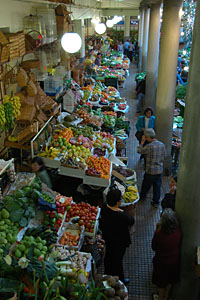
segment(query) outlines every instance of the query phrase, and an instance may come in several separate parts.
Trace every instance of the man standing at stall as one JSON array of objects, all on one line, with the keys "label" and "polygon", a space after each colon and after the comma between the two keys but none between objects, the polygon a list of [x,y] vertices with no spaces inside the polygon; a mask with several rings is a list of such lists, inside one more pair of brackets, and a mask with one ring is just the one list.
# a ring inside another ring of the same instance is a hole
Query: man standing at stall
[{"label": "man standing at stall", "polygon": [[[163,163],[166,151],[165,148],[164,144],[156,139],[155,131],[151,128],[144,130],[144,134],[143,136],[137,152],[141,154],[146,156],[145,172],[140,195],[140,199],[141,201],[145,199],[147,194],[153,184],[153,198],[151,202],[152,206],[156,209],[159,205],[160,195],[162,180],[163,167]],[[149,142],[148,143],[147,145],[143,147],[145,141]]]}]

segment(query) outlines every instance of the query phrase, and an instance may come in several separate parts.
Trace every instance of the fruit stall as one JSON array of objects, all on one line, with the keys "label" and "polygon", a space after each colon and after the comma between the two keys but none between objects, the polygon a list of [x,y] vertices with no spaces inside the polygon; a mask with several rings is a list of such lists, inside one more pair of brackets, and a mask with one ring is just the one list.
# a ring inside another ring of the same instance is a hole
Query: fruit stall
[{"label": "fruit stall", "polygon": [[[99,275],[94,272],[95,262],[97,266],[102,262],[104,251],[104,242],[99,234],[97,236],[98,224],[98,220],[100,213],[100,208],[92,206],[85,202],[75,203],[71,197],[63,196],[47,188],[34,174],[28,173],[19,173],[15,178],[15,180],[6,194],[0,204],[0,266],[2,271],[1,276],[1,293],[5,291],[5,295],[11,295],[15,294],[24,297],[30,297],[37,296],[49,299],[54,295],[55,291],[67,299],[74,296],[74,293],[86,294],[87,293],[104,295],[108,298],[111,294],[116,295],[121,299],[127,299],[128,292],[122,282],[116,277]],[[46,289],[50,290],[47,298]]]}]

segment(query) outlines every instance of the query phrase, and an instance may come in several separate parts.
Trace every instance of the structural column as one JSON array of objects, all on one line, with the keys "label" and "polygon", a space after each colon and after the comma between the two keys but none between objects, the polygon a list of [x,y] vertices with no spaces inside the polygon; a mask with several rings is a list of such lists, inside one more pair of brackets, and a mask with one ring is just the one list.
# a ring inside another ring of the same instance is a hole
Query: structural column
[{"label": "structural column", "polygon": [[150,10],[149,8],[145,8],[144,11],[144,22],[143,35],[143,39],[142,56],[142,71],[146,71],[147,61],[148,44],[149,27],[149,20]]},{"label": "structural column", "polygon": [[199,78],[200,72],[200,58],[199,54],[200,44],[200,37],[199,33],[200,23],[200,1],[198,0],[197,2],[195,23],[194,25],[192,46],[189,76],[186,99],[186,106],[184,114],[184,126],[183,131],[180,164],[178,175],[178,181],[176,201],[176,212],[180,220],[182,233],[181,258],[181,277],[180,284],[175,292],[177,292],[176,299],[179,300],[187,300],[189,299],[198,300],[199,279],[195,275],[194,268],[194,264],[196,256],[197,248],[200,244],[200,220],[199,216],[200,208],[200,186],[199,182],[200,172],[200,161],[199,157],[200,149],[200,122],[199,124],[200,108],[199,98],[200,90]]},{"label": "structural column", "polygon": [[84,19],[78,19],[80,20],[75,20],[75,29],[76,31],[80,36],[82,40],[82,45],[79,51],[80,53],[80,58],[84,58],[85,56],[85,32]]},{"label": "structural column", "polygon": [[139,72],[143,71],[142,70],[142,52],[143,42],[143,38],[144,22],[144,10],[143,7],[140,11],[139,29],[139,36],[138,40],[139,50],[139,64],[138,69],[139,67]]},{"label": "structural column", "polygon": [[159,60],[159,65],[158,78],[156,100],[156,130],[157,138],[165,144],[166,149],[167,153],[164,167],[166,174],[171,170],[171,144],[172,140],[173,120],[173,114],[175,102],[176,81],[177,71],[177,63],[179,43],[180,29],[181,18],[180,13],[182,2],[182,0],[164,0],[163,21],[161,33],[161,40]]},{"label": "structural column", "polygon": [[155,112],[156,98],[157,80],[158,72],[159,52],[160,30],[160,3],[158,4],[154,4],[151,6],[150,13],[149,37],[148,48],[147,65],[146,72],[147,70],[146,83],[145,102],[145,106],[151,106]]},{"label": "structural column", "polygon": [[124,38],[125,40],[130,38],[130,16],[125,16],[124,21]]}]

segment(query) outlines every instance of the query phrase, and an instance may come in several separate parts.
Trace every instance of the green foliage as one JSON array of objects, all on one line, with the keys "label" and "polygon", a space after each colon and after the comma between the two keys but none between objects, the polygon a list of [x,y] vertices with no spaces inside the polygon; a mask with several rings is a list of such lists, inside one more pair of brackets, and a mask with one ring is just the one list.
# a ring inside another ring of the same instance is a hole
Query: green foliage
[{"label": "green foliage", "polygon": [[187,85],[188,84],[181,85],[180,83],[176,88],[176,99],[184,99],[186,95]]}]

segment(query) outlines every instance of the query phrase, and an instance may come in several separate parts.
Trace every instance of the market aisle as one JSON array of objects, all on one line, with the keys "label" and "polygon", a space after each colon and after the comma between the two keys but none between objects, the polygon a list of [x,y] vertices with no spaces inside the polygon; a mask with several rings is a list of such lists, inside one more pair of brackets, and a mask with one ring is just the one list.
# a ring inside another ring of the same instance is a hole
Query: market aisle
[{"label": "market aisle", "polygon": [[[153,251],[151,249],[151,242],[155,226],[159,219],[159,209],[152,208],[150,202],[151,198],[151,194],[150,192],[144,204],[139,204],[136,209],[136,232],[132,234],[132,244],[127,251],[125,256],[124,265],[125,275],[131,280],[128,286],[129,292],[129,300],[147,300],[151,299],[152,289],[151,279]],[[135,137],[135,126],[138,116],[136,113],[136,109],[137,101],[134,97],[134,91],[135,87],[134,74],[138,71],[132,64],[130,71],[130,76],[127,78],[125,88],[120,89],[121,96],[126,98],[130,107],[128,117],[131,127],[130,137],[127,141],[127,154],[129,161],[129,166],[135,169],[137,173],[138,187],[140,188],[143,176],[143,164],[139,160],[139,156],[137,153],[137,149],[138,143]],[[168,191],[168,177],[164,177],[162,187],[162,195]]]}]

